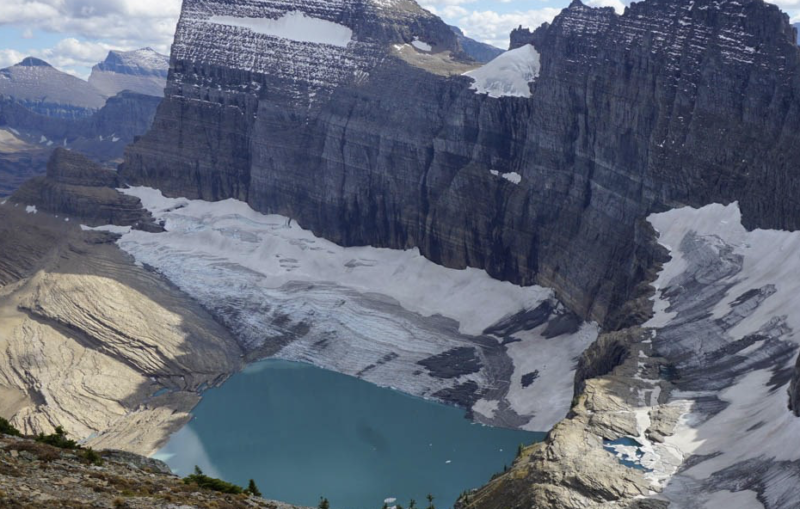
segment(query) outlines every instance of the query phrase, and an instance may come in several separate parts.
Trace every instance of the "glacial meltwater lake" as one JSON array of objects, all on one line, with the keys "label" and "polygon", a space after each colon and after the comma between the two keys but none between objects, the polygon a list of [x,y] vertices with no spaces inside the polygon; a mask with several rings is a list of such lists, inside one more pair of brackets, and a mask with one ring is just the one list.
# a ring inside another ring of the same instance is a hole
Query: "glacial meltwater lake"
[{"label": "glacial meltwater lake", "polygon": [[322,495],[330,500],[332,509],[380,509],[386,499],[395,499],[406,508],[411,497],[422,507],[427,507],[426,494],[433,494],[437,508],[449,508],[464,490],[479,487],[513,461],[520,443],[529,444],[543,439],[544,434],[488,427],[467,421],[463,410],[413,397],[354,378],[305,364],[268,359],[255,364],[228,380],[222,387],[208,390],[193,413],[194,420],[171,438],[155,457],[165,460],[179,475],[189,475],[197,464],[207,474],[245,486],[252,477],[265,497],[295,504],[316,507]]}]

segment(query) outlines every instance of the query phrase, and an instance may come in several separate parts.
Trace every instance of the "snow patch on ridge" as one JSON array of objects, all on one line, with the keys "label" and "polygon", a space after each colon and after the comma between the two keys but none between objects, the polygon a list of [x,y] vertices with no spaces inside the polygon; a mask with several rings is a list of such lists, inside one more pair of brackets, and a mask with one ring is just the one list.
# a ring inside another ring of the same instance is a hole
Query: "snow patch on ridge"
[{"label": "snow patch on ridge", "polygon": [[432,50],[432,46],[422,41],[417,37],[415,37],[411,44],[417,49],[426,52],[431,52]]},{"label": "snow patch on ridge", "polygon": [[206,21],[215,24],[246,28],[260,34],[301,42],[332,45],[346,48],[352,40],[353,33],[350,28],[333,22],[308,16],[300,11],[291,11],[276,19],[228,16],[215,15]]},{"label": "snow patch on ridge", "polygon": [[502,174],[496,170],[490,170],[490,172],[493,176],[500,177],[512,183],[517,185],[521,183],[523,177],[519,173],[515,172],[503,173]]},{"label": "snow patch on ridge", "polygon": [[505,52],[480,68],[463,74],[475,80],[471,88],[479,94],[487,94],[491,97],[496,98],[508,96],[529,98],[531,95],[529,83],[533,81],[538,77],[540,68],[540,55],[532,45],[526,45],[519,48]]}]

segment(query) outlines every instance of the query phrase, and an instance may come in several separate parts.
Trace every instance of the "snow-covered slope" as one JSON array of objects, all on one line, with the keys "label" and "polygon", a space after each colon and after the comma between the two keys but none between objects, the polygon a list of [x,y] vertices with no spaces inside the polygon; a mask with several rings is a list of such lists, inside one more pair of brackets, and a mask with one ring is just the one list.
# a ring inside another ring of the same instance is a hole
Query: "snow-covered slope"
[{"label": "snow-covered slope", "polygon": [[128,90],[140,93],[159,97],[163,96],[169,68],[169,57],[158,53],[150,48],[146,48],[128,52],[110,51],[105,61],[93,67],[88,83],[106,97],[113,96],[124,90]]},{"label": "snow-covered slope", "polygon": [[105,97],[87,82],[56,69],[44,61],[29,56],[19,64],[0,70],[0,95],[12,98],[24,105],[32,111],[50,116],[69,118],[88,116],[94,111],[99,109],[105,104]]},{"label": "snow-covered slope", "polygon": [[532,45],[525,45],[519,48],[505,52],[488,63],[477,69],[464,74],[475,81],[471,88],[480,94],[487,94],[491,97],[515,96],[520,97],[531,97],[530,84],[538,76],[540,67],[539,54]]},{"label": "snow-covered slope", "polygon": [[164,198],[159,191],[134,187],[123,192],[139,197],[156,219],[164,222],[167,233],[153,234],[135,230],[124,235],[118,244],[139,262],[155,268],[201,303],[232,331],[252,357],[275,355],[282,358],[305,361],[420,396],[436,398],[472,407],[477,419],[489,423],[545,431],[566,415],[572,398],[576,357],[597,338],[597,326],[571,319],[555,299],[552,291],[539,287],[521,287],[492,279],[483,270],[449,270],[427,260],[416,250],[401,251],[368,247],[344,248],[317,237],[281,216],[259,214],[235,199],[216,203]]},{"label": "snow-covered slope", "polygon": [[[770,230],[745,230],[737,203],[726,206],[716,204],[697,209],[687,207],[649,216],[649,220],[658,232],[660,243],[670,250],[671,260],[665,264],[656,282],[655,315],[645,326],[652,329],[653,358],[640,354],[639,363],[642,374],[657,358],[671,366],[672,375],[663,374],[661,379],[636,378],[651,385],[636,412],[640,434],[634,437],[642,446],[634,448],[633,461],[640,463],[662,498],[671,501],[670,509],[795,508],[800,497],[800,450],[794,446],[800,436],[800,420],[787,408],[789,387],[800,346],[798,300],[800,293],[800,233]],[[648,430],[654,411],[665,406],[677,408],[682,414],[674,431],[656,440]]]}]

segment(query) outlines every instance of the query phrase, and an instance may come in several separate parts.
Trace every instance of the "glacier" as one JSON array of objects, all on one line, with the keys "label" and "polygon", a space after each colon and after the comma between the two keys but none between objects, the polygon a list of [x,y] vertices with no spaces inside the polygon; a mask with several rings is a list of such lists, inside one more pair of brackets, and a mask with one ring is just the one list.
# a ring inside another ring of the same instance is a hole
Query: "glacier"
[{"label": "glacier", "polygon": [[[158,190],[140,187],[120,190],[141,199],[143,204],[165,228],[164,234],[122,229],[118,245],[142,265],[157,271],[198,301],[234,333],[252,360],[268,357],[307,362],[418,396],[461,404],[480,422],[535,431],[549,429],[567,414],[572,398],[576,358],[598,337],[597,324],[581,323],[559,333],[548,332],[549,324],[568,314],[550,290],[537,286],[523,287],[495,280],[479,269],[454,270],[441,267],[423,258],[415,248],[405,251],[368,247],[344,248],[316,236],[283,216],[258,214],[245,203],[230,199],[216,203],[178,198],[165,198]],[[531,324],[531,314],[540,318]]]},{"label": "glacier", "polygon": [[505,52],[481,67],[463,74],[475,80],[470,88],[480,94],[486,94],[490,97],[496,98],[505,97],[531,97],[530,84],[538,77],[540,66],[540,55],[532,45],[527,45]]}]

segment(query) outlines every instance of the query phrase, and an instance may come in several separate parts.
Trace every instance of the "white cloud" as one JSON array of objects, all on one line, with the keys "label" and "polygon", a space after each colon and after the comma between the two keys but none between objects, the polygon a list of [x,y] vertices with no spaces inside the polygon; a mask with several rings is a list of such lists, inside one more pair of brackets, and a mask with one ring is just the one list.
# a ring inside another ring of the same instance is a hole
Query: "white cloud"
[{"label": "white cloud", "polygon": [[42,50],[33,50],[31,54],[44,60],[54,66],[83,78],[87,77],[88,69],[105,58],[110,50],[119,48],[104,43],[81,41],[75,38],[67,38],[58,42],[54,47]]},{"label": "white cloud", "polygon": [[181,0],[1,0],[0,5],[0,25],[13,25],[26,30],[38,29],[53,33],[63,34],[80,39],[98,41],[113,41],[115,46],[126,49],[135,49],[146,45],[164,53],[168,52],[180,12]]},{"label": "white cloud", "polygon": [[164,54],[169,53],[181,7],[181,0],[0,0],[0,26],[13,26],[22,30],[22,40],[34,35],[34,31],[55,34],[63,34],[63,38],[53,48],[28,51],[23,55],[24,46],[20,45],[11,50],[3,50],[0,56],[2,67],[18,62],[21,56],[32,55],[44,59],[56,67],[81,77],[87,77],[91,67],[104,59],[109,49],[128,50],[150,47]]},{"label": "white cloud", "polygon": [[21,53],[15,50],[11,49],[0,49],[0,68],[4,68],[15,64],[21,61],[25,56]]},{"label": "white cloud", "polygon": [[620,0],[589,0],[585,2],[588,6],[597,7],[613,7],[617,13],[622,14],[624,11],[626,4],[631,2],[624,2]]}]

